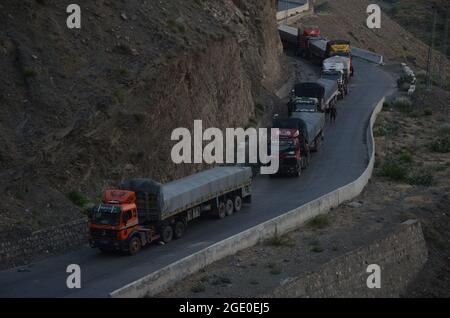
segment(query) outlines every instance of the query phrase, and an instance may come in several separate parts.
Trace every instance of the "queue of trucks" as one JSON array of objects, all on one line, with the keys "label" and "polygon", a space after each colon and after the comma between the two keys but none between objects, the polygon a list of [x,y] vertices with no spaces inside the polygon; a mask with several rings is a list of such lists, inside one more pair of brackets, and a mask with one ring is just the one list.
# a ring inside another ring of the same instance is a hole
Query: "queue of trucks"
[{"label": "queue of trucks", "polygon": [[292,47],[296,54],[308,59],[316,58],[321,64],[326,59],[337,56],[349,58],[347,68],[348,66],[349,76],[353,76],[353,67],[350,46],[350,42],[346,40],[329,40],[323,37],[319,28],[304,28],[306,29],[297,28],[286,25],[279,25],[278,29],[280,37],[285,47]]},{"label": "queue of trucks", "polygon": [[350,54],[350,42],[344,40],[330,41],[322,37],[319,28],[313,28],[302,30],[281,24],[279,28],[280,37],[286,46],[293,46],[296,52],[303,57],[308,58],[316,57],[321,63],[322,67],[320,79],[314,82],[297,83],[292,91],[288,105],[288,118],[283,119],[276,115],[271,126],[279,129],[279,156],[280,166],[279,173],[300,176],[302,169],[309,168],[311,153],[317,151],[324,137],[325,114],[337,106],[338,100],[344,98],[349,92],[349,82],[353,74],[352,60]]},{"label": "queue of trucks", "polygon": [[[251,187],[253,175],[251,167],[231,166],[224,166],[215,168],[164,184],[148,179],[135,179],[123,182],[115,189],[106,190],[101,203],[97,205],[89,212],[89,240],[90,246],[105,252],[114,251],[123,251],[133,255],[139,252],[142,247],[156,241],[164,243],[181,238],[190,222],[204,215],[208,215],[221,219],[240,211],[244,203],[251,203]],[[278,129],[278,136],[270,140],[269,146],[278,141],[279,174],[290,174],[298,177],[304,169],[309,168],[312,152],[317,152],[324,138],[325,114],[335,107],[338,101],[349,93],[348,84],[353,72],[352,61],[349,55],[350,43],[346,41],[328,41],[320,36],[320,30],[316,28],[302,30],[281,25],[279,29],[281,38],[285,44],[293,44],[300,55],[309,58],[313,56],[319,58],[322,64],[321,78],[315,82],[299,83],[294,86],[288,105],[288,118],[282,118],[276,115],[271,126]]]}]

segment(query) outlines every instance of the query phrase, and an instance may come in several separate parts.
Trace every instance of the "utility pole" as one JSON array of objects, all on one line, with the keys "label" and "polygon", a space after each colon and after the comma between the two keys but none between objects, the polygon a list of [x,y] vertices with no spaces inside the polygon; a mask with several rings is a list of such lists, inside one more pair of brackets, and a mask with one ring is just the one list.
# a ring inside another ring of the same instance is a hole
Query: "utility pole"
[{"label": "utility pole", "polygon": [[448,58],[447,54],[448,50],[448,45],[449,27],[450,13],[450,9],[448,9],[446,13],[446,18],[444,35],[443,50],[444,63],[442,63],[440,69],[441,69],[443,73],[442,79],[442,88],[446,89],[447,87],[447,68]]},{"label": "utility pole", "polygon": [[288,0],[285,0],[285,13],[286,11],[285,18],[285,25],[288,25],[288,19],[289,5]]},{"label": "utility pole", "polygon": [[437,12],[436,8],[434,8],[433,29],[432,33],[431,42],[429,49],[428,55],[427,72],[427,90],[430,90],[432,86],[433,60],[433,53],[435,38],[436,27],[437,19]]}]

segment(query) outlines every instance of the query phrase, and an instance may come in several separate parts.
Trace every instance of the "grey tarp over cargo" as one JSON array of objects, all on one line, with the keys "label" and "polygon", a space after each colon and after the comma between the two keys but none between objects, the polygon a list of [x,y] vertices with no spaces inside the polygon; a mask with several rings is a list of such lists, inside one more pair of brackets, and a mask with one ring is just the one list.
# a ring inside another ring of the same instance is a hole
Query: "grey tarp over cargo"
[{"label": "grey tarp over cargo", "polygon": [[188,176],[184,178],[170,182],[166,184],[159,184],[149,179],[137,179],[128,181],[121,184],[121,188],[136,192],[146,192],[158,195],[159,211],[163,214],[162,219],[177,211],[192,207],[211,199],[221,194],[247,184],[251,182],[252,174],[252,170],[248,167],[226,166],[215,168]]},{"label": "grey tarp over cargo", "polygon": [[324,100],[328,104],[332,96],[336,94],[339,88],[337,81],[330,80],[326,79],[320,79],[316,81],[316,82],[324,87],[325,91]]},{"label": "grey tarp over cargo", "polygon": [[312,144],[314,140],[324,128],[325,124],[325,114],[318,112],[295,112],[291,114],[291,118],[300,119],[303,121],[306,126],[307,131],[307,135],[306,137],[308,144]]}]

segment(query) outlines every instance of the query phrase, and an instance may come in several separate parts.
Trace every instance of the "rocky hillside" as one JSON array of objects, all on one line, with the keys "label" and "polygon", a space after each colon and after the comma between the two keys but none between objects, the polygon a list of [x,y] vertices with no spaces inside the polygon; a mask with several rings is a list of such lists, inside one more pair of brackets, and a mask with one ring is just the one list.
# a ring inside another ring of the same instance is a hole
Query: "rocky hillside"
[{"label": "rocky hillside", "polygon": [[243,127],[256,122],[256,115],[261,106],[270,106],[271,95],[282,79],[282,69],[279,61],[282,51],[275,25],[275,5],[273,0],[120,1],[106,0],[77,2],[82,9],[82,29],[72,31],[66,27],[66,8],[70,1],[60,0],[3,0],[0,5],[0,145],[0,236],[21,235],[46,226],[61,223],[79,217],[81,208],[90,200],[97,200],[103,188],[114,185],[127,177],[151,177],[160,181],[167,181],[193,172],[202,166],[176,166],[170,162],[171,132],[178,127],[192,127],[194,119],[203,119],[204,126],[227,127]]},{"label": "rocky hillside", "polygon": [[[404,62],[417,70],[425,70],[427,65],[428,44],[421,41],[414,32],[415,28],[404,28],[389,16],[390,11],[386,10],[382,10],[382,20],[381,29],[368,29],[366,22],[367,17],[366,10],[369,4],[374,3],[374,1],[364,0],[341,0],[337,1],[327,0],[315,0],[315,10],[316,14],[301,20],[299,24],[307,26],[319,26],[326,37],[331,38],[340,38],[350,40],[354,46],[367,49],[378,53],[384,55],[387,61],[394,62]],[[445,62],[447,66],[447,74],[450,75],[450,61],[444,57],[444,55],[436,51],[433,69],[437,81],[437,74],[444,70],[443,66]],[[431,1],[421,1],[430,5]]]},{"label": "rocky hillside", "polygon": [[[446,14],[450,9],[450,3],[446,0],[431,0],[427,1],[419,0],[386,0],[379,2],[390,17],[412,33],[425,43],[429,44],[431,41],[431,37],[433,26],[433,22],[434,8],[437,11],[436,32],[435,44],[437,49],[444,53],[444,49],[445,43],[444,39]],[[447,48],[447,54],[450,55],[450,45]],[[447,44],[450,43],[449,39],[447,39]]]}]

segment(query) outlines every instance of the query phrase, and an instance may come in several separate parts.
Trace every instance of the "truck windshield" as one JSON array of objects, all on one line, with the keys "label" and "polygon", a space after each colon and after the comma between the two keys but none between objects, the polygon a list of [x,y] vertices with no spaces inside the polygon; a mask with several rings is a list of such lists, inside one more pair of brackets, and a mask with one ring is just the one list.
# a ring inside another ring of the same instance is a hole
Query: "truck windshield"
[{"label": "truck windshield", "polygon": [[279,153],[283,153],[282,154],[291,152],[295,152],[296,150],[296,149],[294,145],[289,145],[285,144],[287,145],[280,145],[279,148]]},{"label": "truck windshield", "polygon": [[120,224],[120,217],[122,210],[120,207],[109,205],[101,205],[93,208],[92,215],[92,223],[94,224],[105,225],[113,225],[115,226]]},{"label": "truck windshield", "polygon": [[312,102],[299,102],[294,104],[293,112],[313,112],[317,111],[316,103]]},{"label": "truck windshield", "polygon": [[332,81],[337,81],[339,80],[339,76],[337,75],[327,74],[323,74],[322,77],[323,79],[334,80]]}]

